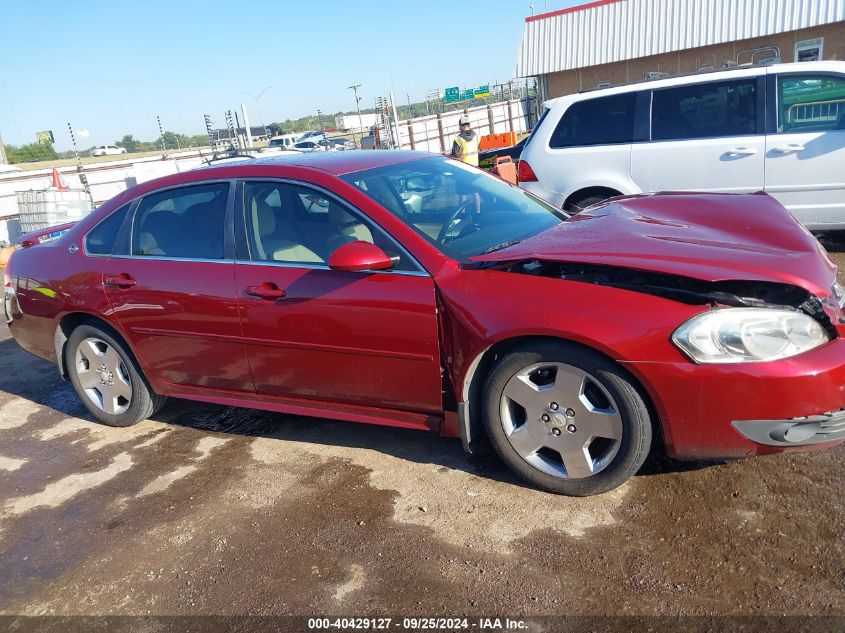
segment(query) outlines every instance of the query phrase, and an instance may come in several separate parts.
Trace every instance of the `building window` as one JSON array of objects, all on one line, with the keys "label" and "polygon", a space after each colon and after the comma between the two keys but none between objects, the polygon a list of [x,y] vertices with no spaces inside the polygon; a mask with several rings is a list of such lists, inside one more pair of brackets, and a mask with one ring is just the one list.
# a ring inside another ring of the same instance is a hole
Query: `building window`
[{"label": "building window", "polygon": [[549,144],[551,148],[559,148],[626,143],[633,143],[633,138],[636,91],[622,94],[576,102],[567,109],[553,133]]},{"label": "building window", "polygon": [[692,139],[714,137],[754,135],[757,129],[757,111],[756,79],[687,85],[654,91],[652,103],[652,140],[657,141]]},{"label": "building window", "polygon": [[815,61],[822,60],[824,38],[816,38],[812,39],[796,42],[795,47],[795,55],[794,59],[796,62]]}]

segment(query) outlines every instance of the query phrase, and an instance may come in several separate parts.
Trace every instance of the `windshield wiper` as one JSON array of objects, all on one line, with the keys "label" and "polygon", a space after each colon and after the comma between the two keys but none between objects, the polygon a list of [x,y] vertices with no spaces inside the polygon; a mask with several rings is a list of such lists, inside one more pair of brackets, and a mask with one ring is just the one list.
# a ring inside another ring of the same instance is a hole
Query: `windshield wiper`
[{"label": "windshield wiper", "polygon": [[521,242],[521,238],[500,243],[490,247],[483,251],[480,255],[485,255],[517,244]]}]

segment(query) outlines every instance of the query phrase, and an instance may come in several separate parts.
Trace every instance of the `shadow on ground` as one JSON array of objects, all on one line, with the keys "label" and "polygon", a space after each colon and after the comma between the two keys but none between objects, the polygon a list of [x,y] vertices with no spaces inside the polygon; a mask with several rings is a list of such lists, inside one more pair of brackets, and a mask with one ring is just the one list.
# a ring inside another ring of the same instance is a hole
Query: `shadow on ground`
[{"label": "shadow on ground", "polygon": [[[489,445],[476,455],[467,455],[457,440],[419,431],[383,426],[361,424],[216,405],[172,398],[152,420],[169,425],[247,437],[268,437],[281,440],[351,448],[369,449],[410,461],[444,466],[501,482],[527,487],[500,462]],[[0,340],[0,392],[24,398],[69,417],[81,418],[99,425],[82,405],[69,382],[62,381],[52,364],[29,356],[13,339]],[[701,469],[711,464],[698,462],[688,463],[675,462],[666,456],[662,446],[657,444],[637,476],[648,476]]]}]

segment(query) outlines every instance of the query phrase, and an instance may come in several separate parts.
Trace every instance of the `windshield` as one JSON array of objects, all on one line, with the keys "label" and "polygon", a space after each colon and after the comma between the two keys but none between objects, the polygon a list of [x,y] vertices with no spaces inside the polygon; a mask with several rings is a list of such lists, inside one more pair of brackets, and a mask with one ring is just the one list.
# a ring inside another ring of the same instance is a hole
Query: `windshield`
[{"label": "windshield", "polygon": [[411,226],[443,252],[460,261],[466,261],[469,257],[495,251],[537,234],[562,222],[567,216],[524,191],[484,172],[455,160],[439,157],[424,159],[347,174],[341,178],[360,189],[372,199]]}]

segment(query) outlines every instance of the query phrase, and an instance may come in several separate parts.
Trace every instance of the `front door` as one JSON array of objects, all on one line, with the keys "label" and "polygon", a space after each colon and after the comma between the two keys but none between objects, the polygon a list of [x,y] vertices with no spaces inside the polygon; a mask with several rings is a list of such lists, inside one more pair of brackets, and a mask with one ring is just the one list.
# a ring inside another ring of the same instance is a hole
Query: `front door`
[{"label": "front door", "polygon": [[644,191],[706,191],[732,193],[753,192],[763,190],[765,139],[762,80],[754,76],[727,81],[687,84],[653,91],[651,113],[651,142],[634,143],[631,154],[631,171],[634,182]]},{"label": "front door", "polygon": [[[442,412],[439,344],[433,279],[392,240],[356,212],[320,191],[289,183],[249,181],[238,196],[244,220],[241,226],[244,256],[235,265],[235,282],[241,311],[243,334],[256,388],[259,393],[427,413]],[[379,244],[397,262],[392,270],[381,272],[341,272],[327,268],[328,255],[342,243],[357,240]]]},{"label": "front door", "polygon": [[113,313],[143,362],[152,367],[157,376],[172,384],[233,390],[254,391],[240,335],[240,326],[235,297],[233,253],[226,253],[224,230],[230,186],[229,182],[216,182],[166,190],[143,197],[124,231],[124,247],[119,246],[104,266],[103,284]]},{"label": "front door", "polygon": [[797,219],[812,229],[845,229],[845,77],[840,75],[807,73],[801,74],[778,75],[773,83],[776,101],[775,112],[776,126],[767,137],[765,190],[780,201]]}]

